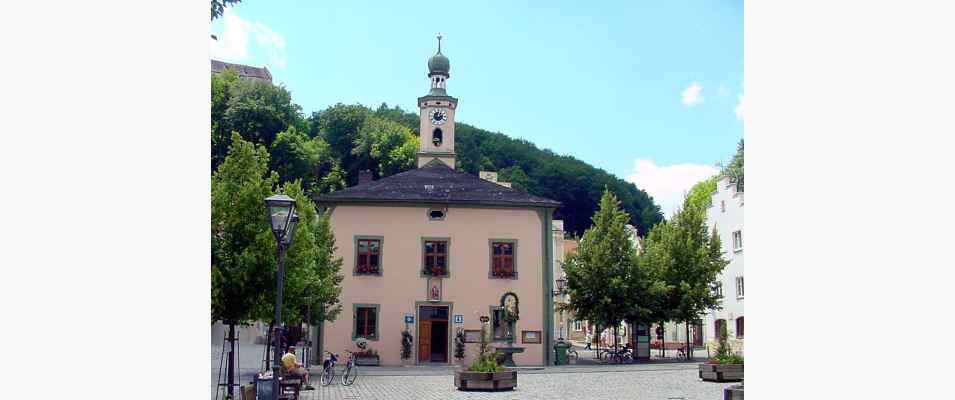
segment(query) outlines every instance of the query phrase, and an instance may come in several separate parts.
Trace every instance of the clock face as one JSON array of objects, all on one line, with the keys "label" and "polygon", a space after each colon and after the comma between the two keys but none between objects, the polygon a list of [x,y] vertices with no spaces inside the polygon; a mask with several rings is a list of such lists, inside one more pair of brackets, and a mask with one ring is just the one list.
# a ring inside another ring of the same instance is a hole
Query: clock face
[{"label": "clock face", "polygon": [[447,114],[447,110],[442,108],[438,108],[431,111],[430,118],[431,122],[435,125],[441,125],[446,122],[448,118]]}]

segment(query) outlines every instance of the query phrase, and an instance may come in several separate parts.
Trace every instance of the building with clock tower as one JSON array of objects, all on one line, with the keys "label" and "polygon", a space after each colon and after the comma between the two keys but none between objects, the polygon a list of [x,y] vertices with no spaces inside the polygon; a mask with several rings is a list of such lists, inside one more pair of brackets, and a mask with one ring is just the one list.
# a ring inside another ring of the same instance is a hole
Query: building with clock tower
[{"label": "building with clock tower", "polygon": [[[355,351],[354,341],[364,337],[379,356],[381,365],[458,363],[454,358],[454,341],[459,331],[469,343],[479,337],[482,315],[490,319],[494,347],[515,347],[513,359],[517,365],[550,365],[553,351],[553,259],[552,216],[559,203],[509,187],[506,183],[469,174],[456,168],[454,121],[459,100],[447,94],[447,81],[450,77],[450,60],[442,52],[440,34],[437,53],[427,61],[430,91],[417,99],[420,110],[420,136],[416,168],[376,180],[361,180],[360,184],[314,198],[319,208],[328,215],[337,246],[334,254],[342,259],[341,312],[334,321],[326,321],[317,330],[317,353]],[[410,359],[401,361],[403,330],[413,337]],[[505,297],[518,310],[519,320],[505,318],[501,305]],[[475,358],[477,344],[468,344],[463,363]]]},{"label": "building with clock tower", "polygon": [[441,51],[441,35],[438,34],[438,52],[428,60],[429,76],[431,88],[428,94],[418,98],[418,104],[420,111],[420,146],[417,158],[417,164],[419,168],[436,159],[455,169],[454,134],[454,117],[458,102],[456,98],[449,96],[446,91],[446,83],[450,76],[450,65],[449,60]]}]

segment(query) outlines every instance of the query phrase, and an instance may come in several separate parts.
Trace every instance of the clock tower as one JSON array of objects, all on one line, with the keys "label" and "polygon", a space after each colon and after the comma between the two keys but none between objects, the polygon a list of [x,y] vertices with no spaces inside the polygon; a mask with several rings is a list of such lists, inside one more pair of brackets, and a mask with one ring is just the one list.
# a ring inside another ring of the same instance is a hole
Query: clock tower
[{"label": "clock tower", "polygon": [[448,58],[441,53],[441,42],[442,36],[439,32],[437,36],[438,42],[438,49],[436,54],[429,59],[428,63],[430,86],[429,94],[418,98],[418,102],[420,114],[420,137],[417,158],[417,166],[420,167],[435,159],[439,160],[453,169],[455,168],[454,133],[454,118],[458,100],[448,95],[446,91],[446,81],[449,77],[450,66]]}]

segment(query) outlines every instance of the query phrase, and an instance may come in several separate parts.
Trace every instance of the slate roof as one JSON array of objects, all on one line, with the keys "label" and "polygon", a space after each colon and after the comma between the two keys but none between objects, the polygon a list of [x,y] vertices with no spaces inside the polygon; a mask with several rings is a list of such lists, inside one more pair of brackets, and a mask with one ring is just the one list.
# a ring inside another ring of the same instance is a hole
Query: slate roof
[{"label": "slate roof", "polygon": [[233,69],[241,77],[262,79],[271,82],[272,80],[272,76],[266,67],[256,67],[239,64],[228,63],[216,60],[211,60],[212,73],[221,73],[225,71],[225,69]]},{"label": "slate roof", "polygon": [[560,206],[559,202],[530,194],[481,179],[472,175],[454,170],[438,160],[433,160],[424,166],[377,180],[354,186],[314,198],[319,203],[421,203],[464,204],[511,207],[534,207],[555,208]]}]

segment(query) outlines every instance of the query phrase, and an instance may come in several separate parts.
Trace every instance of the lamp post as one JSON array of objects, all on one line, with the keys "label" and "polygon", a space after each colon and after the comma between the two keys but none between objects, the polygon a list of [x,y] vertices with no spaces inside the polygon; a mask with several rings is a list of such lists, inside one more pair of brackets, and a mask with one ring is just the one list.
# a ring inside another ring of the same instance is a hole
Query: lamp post
[{"label": "lamp post", "polygon": [[[565,290],[567,281],[562,275],[560,278],[556,279],[555,284],[556,290],[553,290],[553,295],[558,296],[561,304],[562,304],[562,296]],[[565,323],[563,316],[563,310],[559,310],[559,330],[558,335],[562,340],[564,336],[564,329]]]},{"label": "lamp post", "polygon": [[281,353],[280,338],[278,334],[282,329],[281,311],[284,282],[284,259],[285,251],[292,241],[299,217],[295,214],[295,200],[284,194],[269,196],[265,201],[269,211],[271,228],[276,239],[277,247],[276,301],[274,314],[276,333],[273,337],[276,345],[274,351],[272,392],[273,400],[278,399],[280,394],[279,375],[281,368]]}]

